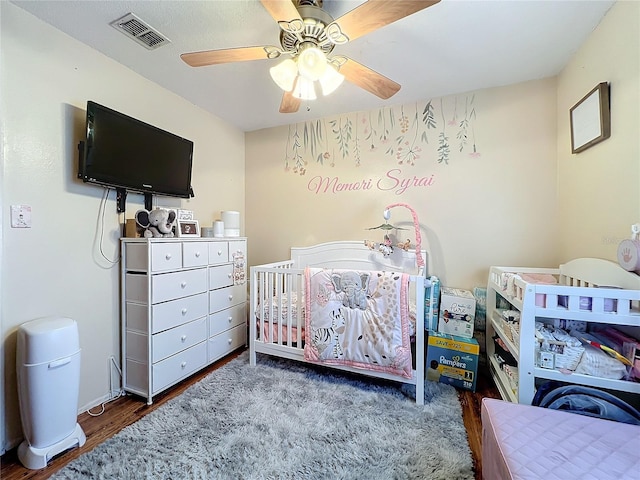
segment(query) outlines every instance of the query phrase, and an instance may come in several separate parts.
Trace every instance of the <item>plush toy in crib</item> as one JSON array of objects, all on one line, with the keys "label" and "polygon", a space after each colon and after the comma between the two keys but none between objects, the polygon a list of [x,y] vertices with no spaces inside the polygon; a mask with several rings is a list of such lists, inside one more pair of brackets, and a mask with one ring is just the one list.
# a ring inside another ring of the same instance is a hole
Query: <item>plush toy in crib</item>
[{"label": "plush toy in crib", "polygon": [[144,209],[138,210],[135,215],[136,223],[141,227],[145,229],[144,234],[144,238],[159,237],[174,237],[173,228],[176,215],[176,211],[170,211],[166,209],[157,208],[151,211]]}]

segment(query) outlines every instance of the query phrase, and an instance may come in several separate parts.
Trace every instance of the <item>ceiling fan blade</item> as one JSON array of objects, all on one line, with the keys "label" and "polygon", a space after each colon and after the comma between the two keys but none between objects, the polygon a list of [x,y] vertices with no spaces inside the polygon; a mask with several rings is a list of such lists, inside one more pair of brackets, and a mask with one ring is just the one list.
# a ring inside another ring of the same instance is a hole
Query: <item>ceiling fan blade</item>
[{"label": "ceiling fan blade", "polygon": [[346,36],[349,41],[353,40],[371,32],[433,5],[441,0],[397,0],[393,1],[379,0],[369,0],[334,21],[333,24],[337,24],[342,34]]},{"label": "ceiling fan blade", "polygon": [[279,57],[279,53],[271,57],[269,51],[277,51],[278,47],[268,46],[255,46],[253,47],[245,47],[185,53],[180,56],[183,61],[192,67],[196,67],[212,65],[235,62],[248,61]]},{"label": "ceiling fan blade", "polygon": [[401,86],[397,83],[390,79],[359,63],[349,58],[343,57],[347,60],[340,66],[339,72],[350,82],[358,86],[383,99],[388,99],[400,90]]},{"label": "ceiling fan blade", "polygon": [[281,103],[279,111],[281,113],[293,113],[297,112],[301,103],[300,99],[293,96],[291,92],[284,92]]},{"label": "ceiling fan blade", "polygon": [[284,21],[289,22],[296,19],[302,21],[300,14],[291,0],[261,0],[261,2],[264,7],[276,22]]}]

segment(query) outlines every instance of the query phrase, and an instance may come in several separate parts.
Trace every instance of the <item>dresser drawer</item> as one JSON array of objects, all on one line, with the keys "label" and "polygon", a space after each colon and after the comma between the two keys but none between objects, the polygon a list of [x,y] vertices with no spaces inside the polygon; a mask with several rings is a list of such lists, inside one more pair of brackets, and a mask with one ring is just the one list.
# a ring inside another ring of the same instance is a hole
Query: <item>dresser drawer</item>
[{"label": "dresser drawer", "polygon": [[202,318],[154,335],[152,339],[152,363],[155,363],[205,340],[207,337],[207,326],[206,317]]},{"label": "dresser drawer", "polygon": [[157,272],[178,269],[182,267],[182,245],[179,243],[154,243],[150,245],[151,251],[151,272]]},{"label": "dresser drawer", "polygon": [[152,306],[152,333],[157,333],[197,319],[207,315],[208,311],[208,297],[205,292],[195,295],[157,304]]},{"label": "dresser drawer", "polygon": [[233,264],[226,264],[224,265],[214,266],[208,268],[209,278],[209,289],[211,290],[224,287],[233,285]]},{"label": "dresser drawer", "polygon": [[146,243],[127,243],[124,245],[126,258],[125,265],[126,269],[146,272],[149,268],[148,263],[148,249]]},{"label": "dresser drawer", "polygon": [[209,338],[208,345],[208,361],[212,362],[222,357],[236,349],[246,344],[246,325],[239,325],[220,334],[214,337]]},{"label": "dresser drawer", "polygon": [[166,359],[153,365],[152,370],[152,395],[175,383],[207,365],[207,342],[203,342],[192,347]]},{"label": "dresser drawer", "polygon": [[182,263],[185,268],[202,266],[206,266],[208,263],[208,247],[206,242],[184,242],[182,250]]},{"label": "dresser drawer", "polygon": [[128,330],[125,332],[126,340],[126,350],[125,355],[127,359],[146,364],[148,357],[148,337],[145,333],[132,330]]},{"label": "dresser drawer", "polygon": [[125,308],[126,318],[126,331],[133,330],[143,333],[148,331],[148,313],[147,305],[138,303],[126,302]]},{"label": "dresser drawer", "polygon": [[211,337],[217,335],[230,328],[240,325],[246,325],[246,305],[243,303],[222,311],[214,313],[209,315],[209,336]]},{"label": "dresser drawer", "polygon": [[231,261],[234,254],[239,252],[246,257],[247,251],[247,242],[244,240],[239,240],[235,241],[228,241],[229,257]]},{"label": "dresser drawer", "polygon": [[209,291],[209,313],[217,312],[228,308],[235,305],[246,303],[246,284],[242,284],[240,285],[234,285],[215,290]]},{"label": "dresser drawer", "polygon": [[155,275],[152,276],[151,289],[152,298],[151,303],[157,303],[201,293],[207,291],[207,268],[201,268],[199,269],[189,270],[163,274]]},{"label": "dresser drawer", "polygon": [[148,302],[148,275],[144,273],[126,273],[125,278],[126,283],[124,295],[126,301],[144,303]]},{"label": "dresser drawer", "polygon": [[208,242],[209,260],[209,264],[227,263],[229,261],[228,242],[224,241],[217,242]]}]

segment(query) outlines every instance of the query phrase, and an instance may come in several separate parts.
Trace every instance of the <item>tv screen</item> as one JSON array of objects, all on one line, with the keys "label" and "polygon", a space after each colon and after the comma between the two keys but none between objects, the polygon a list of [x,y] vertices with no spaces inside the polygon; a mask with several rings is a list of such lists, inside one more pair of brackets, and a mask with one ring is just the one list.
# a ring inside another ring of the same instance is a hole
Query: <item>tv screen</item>
[{"label": "tv screen", "polygon": [[84,181],[136,192],[188,198],[193,195],[191,185],[193,142],[91,101],[87,105],[86,128],[86,139],[79,169],[79,176]]}]

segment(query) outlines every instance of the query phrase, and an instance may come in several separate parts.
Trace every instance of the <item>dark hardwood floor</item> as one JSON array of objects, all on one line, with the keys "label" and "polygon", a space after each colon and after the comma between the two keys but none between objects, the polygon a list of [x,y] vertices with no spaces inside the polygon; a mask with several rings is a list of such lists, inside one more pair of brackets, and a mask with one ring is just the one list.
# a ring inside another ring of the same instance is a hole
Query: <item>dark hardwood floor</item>
[{"label": "dark hardwood floor", "polygon": [[[47,478],[83,453],[89,451],[127,426],[135,422],[148,413],[161,406],[170,399],[182,393],[191,385],[240,354],[241,350],[219,361],[165,392],[155,397],[153,405],[149,406],[139,397],[127,395],[107,404],[102,415],[94,417],[85,412],[79,416],[79,422],[88,439],[83,447],[73,449],[63,453],[50,461],[46,468],[39,470],[30,470],[22,466],[17,457],[17,449],[7,452],[0,460],[0,479],[5,480],[28,479],[42,480]],[[459,390],[459,396],[462,407],[465,426],[467,430],[469,443],[473,456],[476,480],[481,480],[481,422],[480,413],[481,401],[483,397],[499,398],[499,393],[486,372],[479,371],[476,393]],[[96,413],[99,408],[93,409]]]}]

